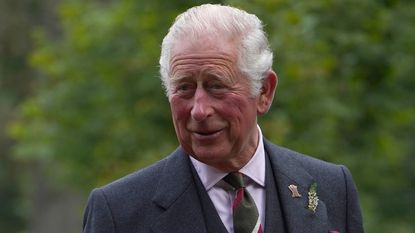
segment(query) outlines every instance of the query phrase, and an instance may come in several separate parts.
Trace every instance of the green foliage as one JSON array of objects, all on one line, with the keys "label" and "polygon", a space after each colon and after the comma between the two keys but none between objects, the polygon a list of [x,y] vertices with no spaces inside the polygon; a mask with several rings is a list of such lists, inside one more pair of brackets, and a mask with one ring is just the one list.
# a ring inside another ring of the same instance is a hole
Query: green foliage
[{"label": "green foliage", "polygon": [[119,4],[105,5],[94,3],[73,2],[62,4],[59,10],[62,20],[62,38],[57,41],[50,41],[44,38],[42,31],[37,31],[35,35],[38,45],[30,60],[32,64],[42,70],[44,74],[39,94],[27,101],[22,107],[22,120],[14,125],[11,130],[15,137],[22,140],[22,144],[16,150],[17,157],[26,158],[50,159],[60,161],[58,170],[69,172],[76,182],[86,185],[101,183],[120,175],[139,164],[147,164],[149,159],[154,160],[153,155],[165,155],[159,152],[171,149],[174,134],[164,129],[171,128],[167,102],[160,87],[157,72],[157,60],[162,31],[157,29],[161,27],[167,28],[167,23],[153,13],[158,5],[149,3],[146,7],[133,1],[124,1]]},{"label": "green foliage", "polygon": [[[352,171],[360,192],[367,232],[413,232],[415,225],[409,220],[415,217],[413,193],[415,189],[414,139],[415,135],[415,82],[410,75],[414,73],[415,35],[415,3],[408,1],[362,1],[354,0],[344,1],[328,0],[310,1],[276,0],[256,0],[250,1],[230,0],[225,2],[240,7],[258,15],[265,23],[275,55],[274,67],[280,77],[274,107],[261,121],[262,129],[267,137],[278,144],[337,163],[346,164]],[[142,1],[124,0],[106,3],[90,1],[67,1],[59,7],[62,35],[57,39],[48,39],[40,28],[34,34],[37,46],[30,59],[31,64],[42,72],[37,93],[21,105],[21,117],[10,129],[11,134],[20,141],[15,151],[18,158],[55,161],[51,174],[68,178],[87,188],[105,183],[159,159],[178,145],[171,122],[168,103],[161,88],[157,67],[161,41],[175,16],[188,7],[205,2],[175,1]]]}]

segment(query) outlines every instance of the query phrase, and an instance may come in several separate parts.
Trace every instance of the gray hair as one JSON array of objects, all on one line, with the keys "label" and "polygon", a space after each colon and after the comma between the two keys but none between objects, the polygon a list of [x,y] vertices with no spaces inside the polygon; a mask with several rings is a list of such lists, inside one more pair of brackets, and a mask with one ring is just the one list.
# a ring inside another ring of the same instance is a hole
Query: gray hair
[{"label": "gray hair", "polygon": [[159,59],[161,79],[167,95],[169,97],[171,93],[171,88],[169,78],[170,71],[171,50],[175,42],[185,38],[193,37],[201,33],[209,32],[210,34],[219,35],[223,38],[224,34],[230,38],[238,38],[239,40],[237,65],[241,72],[247,76],[251,84],[251,94],[254,96],[258,95],[262,86],[262,82],[267,71],[271,70],[273,55],[269,47],[269,44],[260,19],[254,15],[233,7],[220,5],[204,4],[189,9],[178,16],[173,24],[170,28],[168,33],[163,40],[162,44],[160,60]]}]

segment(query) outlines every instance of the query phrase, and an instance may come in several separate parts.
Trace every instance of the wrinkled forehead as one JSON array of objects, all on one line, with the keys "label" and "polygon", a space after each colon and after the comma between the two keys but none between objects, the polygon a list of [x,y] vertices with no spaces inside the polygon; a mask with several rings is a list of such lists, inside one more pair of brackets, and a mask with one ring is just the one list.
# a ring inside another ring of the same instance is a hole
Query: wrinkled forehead
[{"label": "wrinkled forehead", "polygon": [[171,55],[170,64],[173,71],[177,63],[184,63],[189,62],[195,65],[200,65],[208,63],[213,63],[217,62],[222,63],[227,63],[228,66],[237,66],[237,49],[236,45],[237,43],[233,40],[225,39],[218,36],[206,35],[208,36],[202,36],[191,38],[184,38],[175,43],[172,47],[171,51]]},{"label": "wrinkled forehead", "polygon": [[170,62],[171,72],[175,73],[180,70],[191,70],[195,71],[209,68],[210,69],[237,69],[237,50],[234,41],[226,40],[218,37],[206,36],[194,39],[182,40],[178,43],[174,44],[171,51],[171,57]]}]

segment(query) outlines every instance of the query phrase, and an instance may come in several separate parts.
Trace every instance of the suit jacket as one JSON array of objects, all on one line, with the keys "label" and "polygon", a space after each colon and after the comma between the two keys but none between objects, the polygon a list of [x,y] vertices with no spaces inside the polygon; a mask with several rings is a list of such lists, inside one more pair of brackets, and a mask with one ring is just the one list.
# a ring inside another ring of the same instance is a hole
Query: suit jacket
[{"label": "suit jacket", "polygon": [[[95,189],[91,192],[84,215],[83,233],[139,233],[143,232],[166,233],[178,232],[185,233],[226,232],[216,212],[205,191],[200,189],[200,181],[195,179],[193,167],[186,154],[181,147],[164,159],[151,166],[131,174],[103,187]],[[266,206],[265,232],[270,233],[278,232],[301,233],[339,232],[359,233],[363,231],[362,220],[356,188],[351,175],[346,167],[325,162],[275,145],[264,139],[265,150],[268,158],[266,177]],[[317,184],[318,205],[315,212],[308,208],[308,194],[310,187],[313,183]],[[296,185],[301,197],[292,197],[292,193],[287,186]],[[284,225],[284,230],[277,230],[279,224]]]}]

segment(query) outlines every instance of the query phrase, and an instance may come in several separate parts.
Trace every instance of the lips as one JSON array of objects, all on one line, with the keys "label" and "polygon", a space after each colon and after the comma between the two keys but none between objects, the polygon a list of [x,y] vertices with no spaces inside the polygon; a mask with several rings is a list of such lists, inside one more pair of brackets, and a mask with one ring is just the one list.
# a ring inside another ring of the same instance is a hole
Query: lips
[{"label": "lips", "polygon": [[200,140],[209,140],[217,138],[222,132],[224,130],[220,129],[217,129],[219,130],[197,130],[191,131],[193,136],[197,139]]}]

